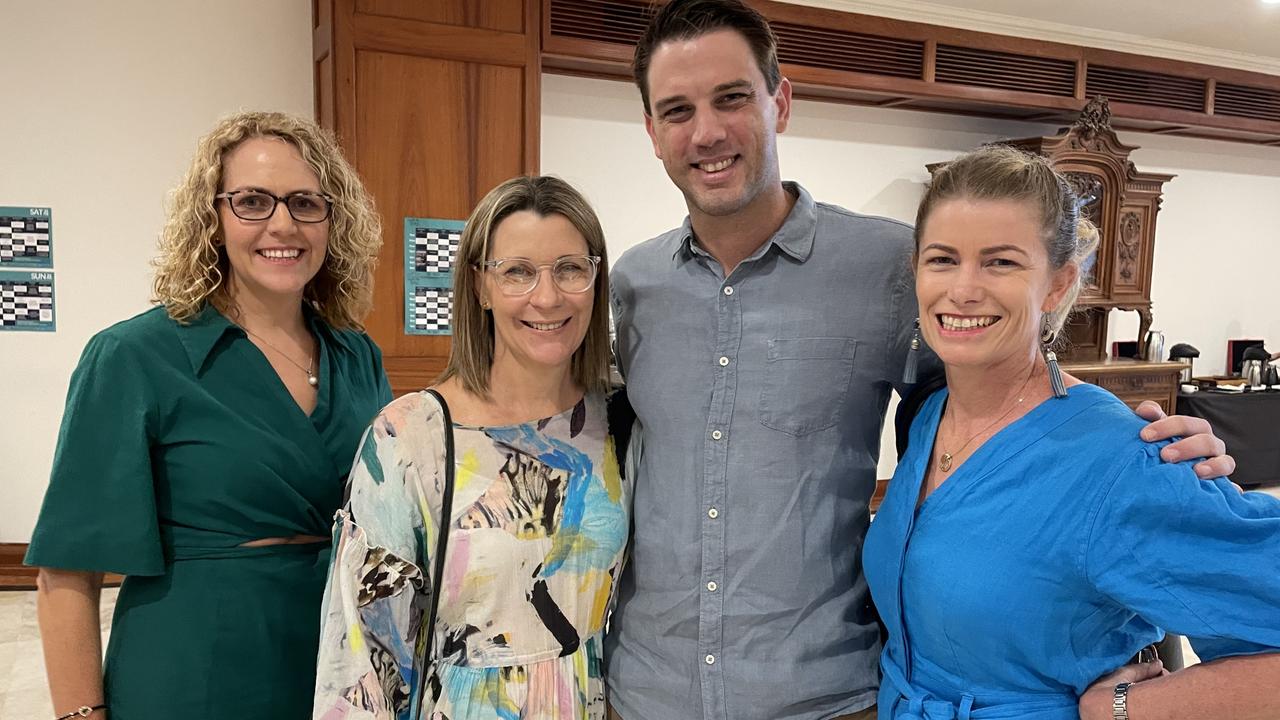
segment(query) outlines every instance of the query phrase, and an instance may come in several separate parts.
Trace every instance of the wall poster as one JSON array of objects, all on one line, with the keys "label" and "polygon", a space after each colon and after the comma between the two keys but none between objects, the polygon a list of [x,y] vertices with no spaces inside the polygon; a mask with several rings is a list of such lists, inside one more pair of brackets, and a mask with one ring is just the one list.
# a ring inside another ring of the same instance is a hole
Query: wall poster
[{"label": "wall poster", "polygon": [[405,217],[404,236],[405,246],[404,263],[405,333],[411,335],[451,335],[452,287],[455,258],[464,225],[464,221]]},{"label": "wall poster", "polygon": [[0,269],[20,268],[43,269],[52,267],[52,245],[53,239],[51,209],[42,207],[0,207]]},{"label": "wall poster", "polygon": [[56,330],[54,307],[54,274],[46,271],[26,271],[0,270],[0,332],[27,331],[52,332]]}]

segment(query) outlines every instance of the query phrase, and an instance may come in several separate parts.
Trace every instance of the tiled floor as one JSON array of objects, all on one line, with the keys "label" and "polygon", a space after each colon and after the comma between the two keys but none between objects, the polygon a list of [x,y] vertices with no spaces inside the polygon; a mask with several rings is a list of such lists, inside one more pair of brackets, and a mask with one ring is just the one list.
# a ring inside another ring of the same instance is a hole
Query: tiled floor
[{"label": "tiled floor", "polygon": [[[0,593],[0,720],[36,720],[55,717],[48,694],[41,644],[38,632],[34,592],[8,591]],[[103,591],[101,606],[101,617],[104,630],[104,643],[108,633],[118,589],[111,588]]]},{"label": "tiled floor", "polygon": [[[42,652],[37,626],[34,592],[10,591],[0,593],[0,720],[25,720],[54,717],[47,691]],[[104,647],[109,628],[118,589],[107,589],[102,592],[101,616],[104,629]],[[1196,661],[1195,655],[1184,641],[1184,651],[1188,663]],[[1280,487],[1267,489],[1270,494],[1280,497]]]}]

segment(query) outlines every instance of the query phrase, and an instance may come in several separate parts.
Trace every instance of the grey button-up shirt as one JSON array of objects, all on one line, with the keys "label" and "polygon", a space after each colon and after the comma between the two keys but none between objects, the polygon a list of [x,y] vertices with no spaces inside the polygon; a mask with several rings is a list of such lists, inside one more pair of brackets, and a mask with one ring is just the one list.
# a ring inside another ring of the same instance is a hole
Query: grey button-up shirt
[{"label": "grey button-up shirt", "polygon": [[881,645],[860,562],[884,416],[892,387],[900,385],[916,308],[910,269],[913,240],[910,226],[820,203],[795,183],[785,184],[798,201],[778,233],[725,278],[722,267],[693,241],[690,223],[624,253],[611,274],[619,363],[643,431],[644,452],[636,477],[633,548],[607,644],[610,701],[624,720],[816,720],[860,710],[874,703]]}]

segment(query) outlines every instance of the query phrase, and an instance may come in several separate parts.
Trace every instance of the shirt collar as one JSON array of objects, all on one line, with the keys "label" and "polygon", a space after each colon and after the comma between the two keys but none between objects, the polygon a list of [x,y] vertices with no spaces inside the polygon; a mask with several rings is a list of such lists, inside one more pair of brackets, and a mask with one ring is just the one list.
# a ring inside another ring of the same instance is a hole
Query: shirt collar
[{"label": "shirt collar", "polygon": [[[776,247],[800,263],[806,261],[812,252],[817,223],[814,200],[807,190],[794,181],[783,181],[783,188],[797,199],[791,211],[778,231],[758,250],[750,258],[760,257],[771,247]],[[711,256],[695,244],[690,216],[686,216],[678,234],[678,240],[672,259],[679,263],[696,255]]]},{"label": "shirt collar", "polygon": [[[206,302],[202,310],[187,323],[178,325],[179,338],[186,352],[194,372],[199,374],[213,351],[228,333],[245,338],[245,332],[216,309],[212,303]],[[318,340],[321,353],[327,345],[335,347],[353,355],[357,354],[342,334],[333,330],[308,303],[303,303],[304,316],[309,327]]]},{"label": "shirt collar", "polygon": [[190,361],[194,373],[200,373],[208,357],[226,333],[230,331],[243,333],[215,308],[212,303],[206,302],[202,310],[186,323],[178,325],[178,335]]}]

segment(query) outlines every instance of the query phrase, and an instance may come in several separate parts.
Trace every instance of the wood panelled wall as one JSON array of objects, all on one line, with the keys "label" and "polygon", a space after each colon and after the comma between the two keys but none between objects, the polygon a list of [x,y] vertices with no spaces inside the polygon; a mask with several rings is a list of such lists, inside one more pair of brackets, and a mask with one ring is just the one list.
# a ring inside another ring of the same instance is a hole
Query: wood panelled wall
[{"label": "wood panelled wall", "polygon": [[313,1],[316,114],[322,125],[334,131],[376,201],[384,224],[384,241],[376,279],[375,306],[366,327],[383,351],[389,379],[397,396],[426,387],[443,368],[449,352],[449,336],[412,336],[404,334],[403,265],[403,221],[405,217],[463,219],[486,192],[509,177],[538,171],[541,4],[528,0],[317,0]]}]

